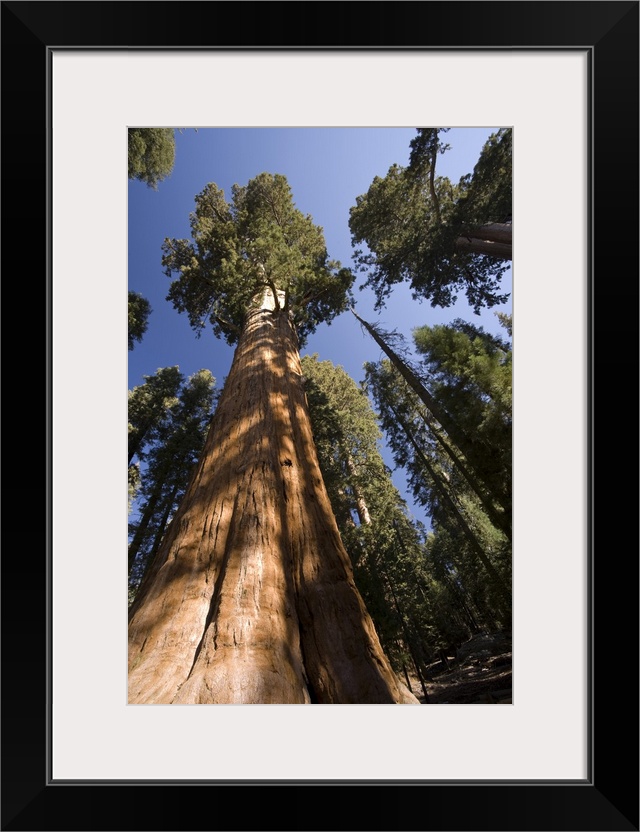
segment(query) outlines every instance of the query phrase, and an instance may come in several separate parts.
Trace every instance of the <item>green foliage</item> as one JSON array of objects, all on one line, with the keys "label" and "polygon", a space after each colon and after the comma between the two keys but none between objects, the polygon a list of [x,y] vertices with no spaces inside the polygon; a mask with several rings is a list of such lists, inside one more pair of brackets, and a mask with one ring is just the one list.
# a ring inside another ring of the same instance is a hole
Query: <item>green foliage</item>
[{"label": "green foliage", "polygon": [[334,506],[341,518],[352,518],[352,512],[358,512],[354,490],[366,488],[371,477],[386,477],[387,473],[380,455],[379,446],[381,435],[375,414],[365,393],[343,369],[329,361],[319,361],[316,354],[301,359],[307,398],[309,404],[316,448],[322,461],[323,475]]},{"label": "green foliage", "polygon": [[140,294],[129,290],[128,295],[128,348],[130,352],[134,347],[134,342],[140,342],[144,334],[148,328],[149,317],[152,311],[150,302]]},{"label": "green foliage", "polygon": [[506,331],[509,337],[512,338],[513,334],[512,315],[502,312],[497,312],[496,314],[500,323]]},{"label": "green foliage", "polygon": [[410,154],[409,167],[416,172],[421,169],[428,174],[432,171],[435,171],[437,156],[444,153],[450,149],[450,145],[444,143],[440,141],[440,134],[449,132],[450,128],[418,128],[416,137],[410,141]]},{"label": "green foliage", "polygon": [[424,362],[430,376],[458,392],[463,389],[478,400],[489,397],[506,417],[511,412],[511,383],[512,369],[510,345],[482,329],[457,318],[451,325],[424,326],[413,329],[413,336],[417,352],[424,356]]},{"label": "green foliage", "polygon": [[510,344],[476,326],[457,319],[449,326],[416,327],[413,334],[417,352],[424,357],[424,367],[428,375],[433,394],[447,411],[455,414],[456,421],[466,434],[474,437],[477,447],[486,448],[486,458],[483,470],[493,486],[494,493],[501,495],[501,501],[510,514],[512,473],[512,353]]},{"label": "green foliage", "polygon": [[128,468],[128,510],[131,511],[131,508],[140,486],[141,480],[140,467],[138,462],[134,464],[130,464]]},{"label": "green foliage", "polygon": [[145,381],[143,385],[135,386],[128,394],[128,436],[129,464],[135,455],[140,456],[146,443],[154,438],[167,411],[171,407],[177,402],[176,396],[183,382],[183,378],[178,366],[159,368],[153,376],[144,376]]},{"label": "green foliage", "polygon": [[262,173],[243,187],[233,185],[231,204],[227,203],[223,191],[211,182],[196,198],[196,206],[190,217],[191,239],[164,239],[162,263],[167,276],[179,275],[171,284],[167,298],[178,311],[186,313],[193,329],[199,334],[209,323],[217,337],[223,337],[231,344],[236,342],[249,309],[261,301],[265,289],[285,292],[284,306],[294,321],[301,343],[322,322],[329,322],[347,308],[353,277],[351,272],[328,258],[322,229],[314,224],[310,216],[302,214],[294,205],[290,188],[285,176]]},{"label": "green foliage", "polygon": [[375,177],[366,194],[357,197],[355,206],[351,207],[349,223],[357,268],[368,276],[363,286],[370,286],[376,294],[376,308],[381,308],[395,284],[406,281],[410,284],[414,298],[428,299],[432,306],[448,307],[457,300],[459,292],[463,291],[474,311],[506,302],[508,296],[500,291],[500,281],[509,264],[495,257],[459,249],[457,240],[479,225],[494,222],[502,222],[511,217],[511,129],[500,130],[487,141],[472,174],[464,175],[456,186],[448,178],[436,176],[436,159],[449,147],[440,143],[439,134],[446,129],[421,128],[413,141],[409,167],[392,165],[385,178]]},{"label": "green foliage", "polygon": [[462,178],[459,184],[462,193],[453,213],[452,222],[459,227],[464,234],[485,223],[512,221],[512,128],[500,130],[490,136],[485,144],[472,174],[468,174]]},{"label": "green foliage", "polygon": [[[451,580],[467,598],[467,606],[474,606],[475,613],[464,617],[470,625],[472,620],[493,626],[498,619],[506,624],[510,613],[510,597],[506,591],[511,579],[511,549],[508,537],[496,517],[501,518],[489,494],[473,488],[467,475],[468,461],[443,430],[423,402],[398,373],[389,360],[365,364],[367,387],[377,404],[381,422],[396,464],[407,471],[408,483],[416,499],[429,513],[434,531],[429,544],[430,558],[435,551],[444,567],[436,573],[440,581]],[[510,494],[511,471],[505,467],[510,459],[510,424],[503,420],[508,373],[496,356],[501,355],[506,362],[506,345],[474,328],[475,338],[464,330],[469,326],[460,322],[444,334],[438,327],[429,351],[434,374],[424,377],[438,402],[446,405],[456,420],[482,434],[487,450],[487,467],[499,467],[505,480],[498,485]],[[476,371],[473,378],[448,376],[446,385],[442,367],[446,364]],[[498,406],[486,392],[486,388],[504,393]],[[420,334],[422,345],[433,334],[430,328]],[[488,367],[493,368],[499,381],[492,380]],[[442,346],[449,337],[456,348]],[[447,541],[445,558],[441,547],[443,539]]]},{"label": "green foliage", "polygon": [[150,188],[157,190],[158,183],[170,175],[175,163],[175,132],[173,128],[130,128],[128,132],[128,175],[129,179],[137,180],[147,184]]},{"label": "green foliage", "polygon": [[[157,420],[152,437],[148,442],[143,455],[144,467],[139,473],[139,483],[136,496],[138,519],[129,525],[130,542],[129,549],[130,573],[129,579],[130,601],[160,544],[168,523],[184,495],[190,477],[203,447],[213,408],[215,379],[209,371],[202,369],[187,379],[180,375],[180,383],[175,396],[165,400],[161,418]],[[172,371],[178,368],[165,368]]]},{"label": "green foliage", "polygon": [[424,669],[429,658],[448,637],[440,632],[432,604],[441,593],[429,572],[423,528],[409,516],[406,504],[393,484],[391,474],[380,453],[381,432],[376,415],[365,392],[341,367],[321,360],[315,355],[302,357],[304,380],[320,465],[343,541],[353,563],[354,577],[387,654],[398,673],[407,662]]}]

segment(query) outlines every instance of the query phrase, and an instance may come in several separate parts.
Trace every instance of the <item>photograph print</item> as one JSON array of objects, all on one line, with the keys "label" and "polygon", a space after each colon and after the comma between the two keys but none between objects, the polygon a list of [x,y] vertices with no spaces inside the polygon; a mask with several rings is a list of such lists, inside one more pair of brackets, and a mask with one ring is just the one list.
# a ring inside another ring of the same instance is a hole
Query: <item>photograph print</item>
[{"label": "photograph print", "polygon": [[128,704],[512,704],[512,129],[508,127],[274,128],[128,127]]}]

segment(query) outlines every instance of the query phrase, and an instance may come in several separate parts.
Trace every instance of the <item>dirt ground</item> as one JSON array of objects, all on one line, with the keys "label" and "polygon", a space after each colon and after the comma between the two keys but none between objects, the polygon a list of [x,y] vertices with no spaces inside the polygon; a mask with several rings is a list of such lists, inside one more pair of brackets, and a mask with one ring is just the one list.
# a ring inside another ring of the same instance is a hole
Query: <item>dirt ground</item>
[{"label": "dirt ground", "polygon": [[446,664],[442,661],[435,662],[428,668],[429,679],[424,681],[427,689],[427,699],[417,677],[410,677],[412,693],[424,704],[512,704],[512,652],[511,635],[503,633],[486,634],[482,633],[457,648],[456,655],[448,655]]}]

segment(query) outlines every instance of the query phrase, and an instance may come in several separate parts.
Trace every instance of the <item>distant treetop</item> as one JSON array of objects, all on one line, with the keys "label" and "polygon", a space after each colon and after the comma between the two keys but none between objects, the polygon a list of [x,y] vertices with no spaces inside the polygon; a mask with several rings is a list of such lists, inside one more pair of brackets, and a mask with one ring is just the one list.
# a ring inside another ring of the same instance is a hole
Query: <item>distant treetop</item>
[{"label": "distant treetop", "polygon": [[129,351],[133,350],[135,341],[140,342],[148,327],[149,317],[152,311],[150,303],[146,298],[139,293],[129,290],[128,295],[128,347]]},{"label": "distant treetop", "polygon": [[171,174],[175,161],[175,128],[130,128],[128,132],[128,179],[138,180],[147,184],[150,188],[157,190],[157,184]]}]

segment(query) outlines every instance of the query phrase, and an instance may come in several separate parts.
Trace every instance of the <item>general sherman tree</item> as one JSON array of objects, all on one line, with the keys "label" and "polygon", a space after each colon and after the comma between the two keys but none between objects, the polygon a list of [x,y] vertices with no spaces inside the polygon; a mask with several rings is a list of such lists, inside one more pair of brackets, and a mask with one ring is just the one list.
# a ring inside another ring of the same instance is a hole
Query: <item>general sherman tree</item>
[{"label": "general sherman tree", "polygon": [[295,207],[286,178],[263,173],[243,187],[233,186],[231,204],[214,183],[199,193],[191,220],[192,240],[164,240],[163,263],[168,277],[177,274],[167,296],[198,332],[210,323],[216,335],[238,345],[196,470],[145,581],[131,607],[129,622],[129,702],[168,704],[247,703],[417,703],[416,698],[403,691],[381,647],[374,626],[355,585],[350,561],[342,543],[318,465],[303,386],[299,349],[307,335],[345,309],[353,279],[351,273],[328,259],[322,230]]}]

